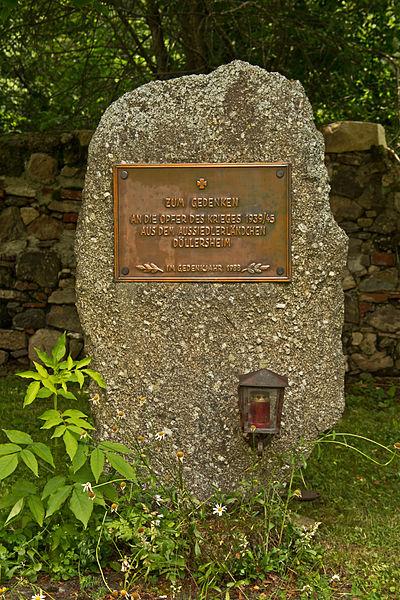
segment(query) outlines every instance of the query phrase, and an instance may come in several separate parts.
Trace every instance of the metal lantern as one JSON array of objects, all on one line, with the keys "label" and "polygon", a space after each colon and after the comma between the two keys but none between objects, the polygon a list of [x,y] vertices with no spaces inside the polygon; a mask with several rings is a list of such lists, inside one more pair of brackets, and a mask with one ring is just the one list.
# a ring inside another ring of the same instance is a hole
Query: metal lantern
[{"label": "metal lantern", "polygon": [[245,434],[279,434],[280,430],[284,391],[284,389],[288,384],[288,380],[286,376],[281,376],[268,369],[262,369],[239,377],[240,382],[238,387],[239,395],[239,404],[242,428]]}]

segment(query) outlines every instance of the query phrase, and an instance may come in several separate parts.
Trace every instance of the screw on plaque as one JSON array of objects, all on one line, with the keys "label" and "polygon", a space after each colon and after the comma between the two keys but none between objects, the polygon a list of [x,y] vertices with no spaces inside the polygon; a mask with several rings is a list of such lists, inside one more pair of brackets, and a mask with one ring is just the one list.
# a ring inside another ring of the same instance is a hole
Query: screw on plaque
[{"label": "screw on plaque", "polygon": [[121,178],[123,179],[127,179],[128,177],[128,172],[126,170],[122,170],[124,171],[121,171]]},{"label": "screw on plaque", "polygon": [[121,270],[122,275],[126,275],[129,274],[129,268],[127,267],[123,267]]},{"label": "screw on plaque", "polygon": [[278,275],[283,275],[285,271],[286,270],[282,267],[278,267],[276,271]]},{"label": "screw on plaque", "polygon": [[276,172],[276,176],[279,178],[283,178],[285,173],[284,170],[280,169],[279,168]]}]

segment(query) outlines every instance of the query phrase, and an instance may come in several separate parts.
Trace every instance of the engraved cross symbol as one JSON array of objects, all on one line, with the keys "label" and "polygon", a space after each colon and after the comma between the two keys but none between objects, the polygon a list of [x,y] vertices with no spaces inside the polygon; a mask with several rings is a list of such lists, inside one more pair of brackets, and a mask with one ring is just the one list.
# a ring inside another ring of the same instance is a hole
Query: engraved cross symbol
[{"label": "engraved cross symbol", "polygon": [[203,178],[199,178],[196,182],[197,187],[201,190],[205,189],[206,188],[208,184],[207,180]]}]

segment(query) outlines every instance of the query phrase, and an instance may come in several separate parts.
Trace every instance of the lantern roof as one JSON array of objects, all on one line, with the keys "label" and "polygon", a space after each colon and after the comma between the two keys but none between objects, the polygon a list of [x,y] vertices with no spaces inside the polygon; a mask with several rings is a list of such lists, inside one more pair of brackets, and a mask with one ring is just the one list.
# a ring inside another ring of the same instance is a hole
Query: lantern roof
[{"label": "lantern roof", "polygon": [[245,386],[248,387],[257,387],[280,388],[285,388],[288,384],[288,377],[280,375],[268,369],[261,369],[257,371],[252,372],[239,376],[239,387]]}]

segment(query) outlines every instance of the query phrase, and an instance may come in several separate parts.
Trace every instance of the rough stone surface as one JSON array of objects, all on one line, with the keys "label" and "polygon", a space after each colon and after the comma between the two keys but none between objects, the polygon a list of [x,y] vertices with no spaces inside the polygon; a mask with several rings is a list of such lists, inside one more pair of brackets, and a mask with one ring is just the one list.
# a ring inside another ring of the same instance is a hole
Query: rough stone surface
[{"label": "rough stone surface", "polygon": [[356,219],[360,217],[363,212],[363,208],[355,201],[349,201],[349,198],[341,196],[331,196],[330,201],[331,209],[337,221]]},{"label": "rough stone surface", "polygon": [[53,211],[66,213],[73,212],[79,212],[81,205],[81,201],[67,200],[60,201],[58,200],[54,200],[49,204],[48,208]]},{"label": "rough stone surface", "polygon": [[28,355],[30,359],[37,361],[39,360],[35,350],[35,348],[40,348],[38,349],[43,350],[49,354],[51,350],[60,336],[60,332],[52,329],[43,328],[36,331],[35,334],[30,337],[29,342]]},{"label": "rough stone surface", "polygon": [[[335,423],[343,411],[344,360],[341,345],[343,302],[341,279],[346,253],[346,237],[336,224],[330,211],[322,137],[314,127],[311,108],[300,84],[236,60],[208,75],[191,76],[162,82],[153,82],[123,96],[106,111],[92,139],[83,205],[78,226],[77,245],[78,266],[77,293],[80,316],[86,336],[87,352],[94,357],[94,367],[102,372],[108,384],[107,395],[97,411],[102,436],[113,437],[112,424],[120,429],[115,436],[130,442],[135,434],[150,435],[166,427],[172,431],[171,444],[185,451],[184,475],[189,486],[202,497],[211,491],[213,483],[229,489],[239,482],[257,459],[240,432],[237,395],[238,375],[264,367],[288,376],[281,437],[272,440],[258,467],[261,476],[266,472],[275,452],[298,447],[301,438],[312,438]],[[209,283],[155,284],[116,284],[113,280],[113,232],[112,165],[123,161],[135,163],[220,162],[258,162],[289,161],[293,169],[293,281],[288,284],[271,283],[237,284]],[[168,443],[160,451],[163,462],[175,468],[176,458]],[[116,422],[116,409],[123,409],[127,418]],[[145,397],[141,405],[136,398]]]},{"label": "rough stone surface", "polygon": [[62,266],[65,268],[75,268],[76,262],[75,254],[74,250],[75,236],[75,231],[71,231],[65,230],[62,234],[60,241],[55,244],[53,248],[57,253],[60,258]]},{"label": "rough stone surface", "polygon": [[362,280],[359,286],[360,291],[373,292],[386,291],[395,290],[397,286],[398,280],[398,273],[396,268],[381,271],[377,271],[367,278]]},{"label": "rough stone surface", "polygon": [[31,156],[27,166],[27,173],[33,180],[42,183],[51,183],[55,178],[57,171],[57,162],[55,158],[47,154],[41,153],[33,153]]},{"label": "rough stone surface", "polygon": [[381,331],[391,333],[400,332],[400,309],[392,305],[384,305],[376,310],[368,319],[369,324]]},{"label": "rough stone surface", "polygon": [[33,221],[40,215],[39,211],[32,207],[22,207],[20,210],[21,218],[24,224],[24,225],[28,225]]},{"label": "rough stone surface", "polygon": [[31,329],[39,329],[45,327],[46,322],[46,318],[44,310],[31,308],[25,311],[21,312],[14,316],[13,320],[13,324],[16,328]]},{"label": "rough stone surface", "polygon": [[0,214],[0,244],[1,244],[15,240],[19,240],[20,238],[24,237],[24,227],[20,215],[20,210],[16,207],[12,206],[4,209]]},{"label": "rough stone surface", "polygon": [[73,287],[67,287],[63,289],[58,289],[53,292],[48,299],[49,304],[75,304],[76,298],[75,291]]},{"label": "rough stone surface", "polygon": [[58,273],[61,267],[59,258],[55,253],[51,251],[29,250],[19,256],[16,267],[16,273],[18,278],[23,280],[35,282],[43,287],[55,287],[58,281]]},{"label": "rough stone surface", "polygon": [[385,354],[385,352],[376,352],[376,353],[368,357],[358,353],[352,354],[351,358],[360,371],[365,371],[374,372],[389,368],[393,366],[393,359]]},{"label": "rough stone surface", "polygon": [[53,305],[50,311],[47,316],[47,325],[61,329],[70,331],[75,332],[81,332],[81,328],[77,311],[75,306]]},{"label": "rough stone surface", "polygon": [[28,234],[33,235],[40,240],[46,240],[59,239],[63,231],[63,227],[61,223],[57,220],[47,215],[42,215],[34,220],[27,228]]},{"label": "rough stone surface", "polygon": [[381,124],[352,121],[342,121],[330,124],[323,128],[323,134],[325,139],[326,151],[330,153],[337,153],[359,151],[368,150],[373,146],[382,146],[386,147],[385,129]]},{"label": "rough stone surface", "polygon": [[3,350],[0,350],[0,366],[1,366],[7,362],[8,356],[9,356],[7,352]]},{"label": "rough stone surface", "polygon": [[26,337],[25,333],[17,331],[11,330],[0,330],[0,348],[6,350],[17,350],[26,347]]}]

